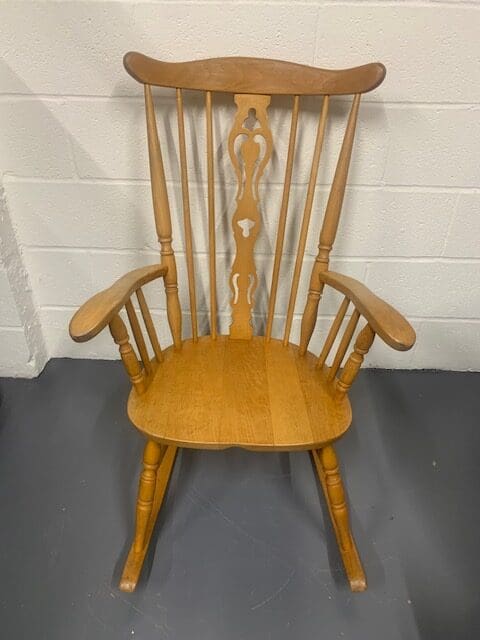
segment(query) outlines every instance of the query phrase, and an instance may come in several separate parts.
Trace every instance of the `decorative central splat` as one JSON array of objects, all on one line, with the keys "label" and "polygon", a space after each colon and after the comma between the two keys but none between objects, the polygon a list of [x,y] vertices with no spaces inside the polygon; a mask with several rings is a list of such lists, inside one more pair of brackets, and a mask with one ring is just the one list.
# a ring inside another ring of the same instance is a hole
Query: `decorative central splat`
[{"label": "decorative central splat", "polygon": [[238,184],[236,200],[236,208],[232,221],[233,232],[236,245],[236,256],[232,266],[230,279],[232,315],[232,322],[230,328],[230,337],[237,339],[250,339],[253,334],[251,315],[257,282],[257,276],[254,258],[254,247],[259,232],[260,218],[258,190],[259,180],[272,154],[272,135],[268,124],[267,109],[270,103],[270,96],[238,94],[234,97],[237,108],[235,119],[229,137],[229,154],[237,176]]}]

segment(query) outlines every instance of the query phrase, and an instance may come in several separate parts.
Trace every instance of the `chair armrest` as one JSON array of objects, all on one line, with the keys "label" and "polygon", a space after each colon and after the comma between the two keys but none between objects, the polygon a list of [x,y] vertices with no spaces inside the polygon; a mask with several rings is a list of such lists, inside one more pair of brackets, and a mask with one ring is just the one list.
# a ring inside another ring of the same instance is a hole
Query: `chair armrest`
[{"label": "chair armrest", "polygon": [[409,350],[414,345],[416,338],[415,331],[405,318],[395,309],[371,292],[365,285],[350,277],[330,271],[326,271],[320,274],[320,281],[343,293],[354,305],[360,314],[364,316],[375,333],[387,344],[396,350],[403,351]]},{"label": "chair armrest", "polygon": [[93,296],[79,308],[70,321],[69,330],[71,338],[77,342],[85,342],[96,336],[112,319],[126,303],[134,292],[147,283],[167,273],[167,267],[160,265],[150,265],[132,271],[121,277],[110,287]]}]

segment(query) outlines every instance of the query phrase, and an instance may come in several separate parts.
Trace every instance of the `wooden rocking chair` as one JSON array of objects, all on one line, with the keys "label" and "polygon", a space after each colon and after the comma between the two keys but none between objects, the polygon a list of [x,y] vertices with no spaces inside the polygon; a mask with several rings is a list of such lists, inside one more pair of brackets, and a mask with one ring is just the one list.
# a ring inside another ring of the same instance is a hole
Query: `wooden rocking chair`
[{"label": "wooden rocking chair", "polygon": [[[147,437],[137,499],[135,533],[119,587],[124,591],[134,591],[173,467],[178,447],[219,449],[235,447],[264,451],[310,450],[322,486],[348,579],[353,592],[366,589],[366,579],[351,532],[345,496],[333,442],[345,433],[351,422],[351,409],[347,393],[376,335],[395,350],[409,350],[415,342],[414,330],[400,314],[353,278],[329,271],[329,257],[339,224],[361,95],[377,87],[384,80],[385,68],[379,62],[336,72],[286,62],[251,58],[222,58],[181,63],[164,63],[137,53],[127,53],[123,62],[128,73],[144,85],[151,180],[156,228],[161,249],[160,264],[134,270],[89,300],[77,311],[70,324],[70,335],[76,342],[88,341],[108,325],[133,386],[128,401],[128,414],[132,422]],[[258,279],[254,258],[254,246],[261,227],[258,184],[272,153],[273,143],[267,108],[273,95],[290,95],[293,101],[283,194],[279,215],[265,335],[253,336],[252,311]],[[236,113],[228,140],[230,158],[239,183],[232,223],[236,252],[230,275],[232,321],[228,336],[219,334],[216,291],[216,235],[214,189],[214,131],[212,117],[212,99],[215,92],[234,94]],[[209,273],[209,335],[199,337],[184,116],[183,90],[204,91],[205,106],[206,156],[208,183]],[[283,339],[273,339],[272,332],[292,177],[301,96],[323,96],[314,149],[285,322]],[[192,339],[182,340],[182,314],[179,299],[169,202],[151,89],[152,85],[176,89],[179,152]],[[326,208],[302,319],[299,347],[289,342],[331,95],[354,95]],[[142,287],[156,278],[163,278],[166,294],[166,308],[173,344],[162,353]],[[316,323],[319,301],[326,284],[344,295],[318,358],[306,350]],[[325,364],[350,305],[353,309],[330,367]],[[131,298],[135,293],[154,355],[151,360]],[[120,313],[124,306],[141,360],[136,356]],[[351,354],[341,368],[361,315],[366,322],[356,337]]]}]

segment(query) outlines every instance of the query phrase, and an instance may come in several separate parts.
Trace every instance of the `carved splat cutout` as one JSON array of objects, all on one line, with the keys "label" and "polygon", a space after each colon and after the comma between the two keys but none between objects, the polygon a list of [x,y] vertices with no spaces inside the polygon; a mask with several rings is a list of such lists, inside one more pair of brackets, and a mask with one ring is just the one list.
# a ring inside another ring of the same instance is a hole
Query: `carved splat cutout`
[{"label": "carved splat cutout", "polygon": [[236,255],[232,268],[230,279],[232,315],[232,323],[230,327],[230,337],[238,339],[250,339],[253,334],[251,322],[251,315],[257,283],[257,274],[254,259],[254,247],[259,232],[260,218],[258,188],[260,179],[272,153],[272,137],[268,122],[267,109],[270,103],[270,97],[262,95],[237,94],[234,99],[237,106],[237,111],[229,138],[229,154],[237,176],[238,185],[235,210],[232,221],[233,232],[236,245]]},{"label": "carved splat cutout", "polygon": [[251,228],[255,225],[255,222],[247,218],[244,219],[237,222],[238,226],[242,229],[242,234],[245,238],[249,237]]}]

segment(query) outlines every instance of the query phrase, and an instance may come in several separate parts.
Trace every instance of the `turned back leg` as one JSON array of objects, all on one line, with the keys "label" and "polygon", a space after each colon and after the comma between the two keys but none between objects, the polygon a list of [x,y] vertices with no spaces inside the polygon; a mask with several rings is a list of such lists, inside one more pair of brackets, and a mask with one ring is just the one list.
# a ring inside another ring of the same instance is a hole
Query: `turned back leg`
[{"label": "turned back leg", "polygon": [[153,441],[148,441],[145,447],[143,458],[143,467],[140,478],[136,510],[136,524],[134,538],[125,564],[120,583],[121,590],[130,592],[134,590],[138,581],[158,513],[165,495],[174,464],[177,451],[177,447],[160,445]]},{"label": "turned back leg", "polygon": [[326,499],[333,527],[339,547],[340,552],[352,591],[362,591],[366,589],[366,579],[351,530],[344,488],[335,451],[332,445],[328,445],[320,450],[312,452],[314,462]]}]

